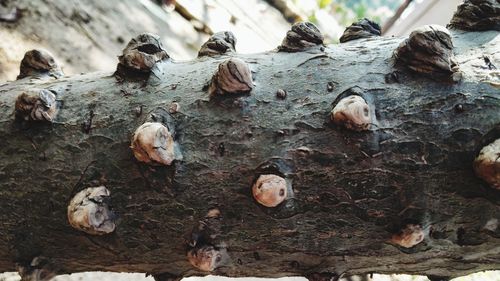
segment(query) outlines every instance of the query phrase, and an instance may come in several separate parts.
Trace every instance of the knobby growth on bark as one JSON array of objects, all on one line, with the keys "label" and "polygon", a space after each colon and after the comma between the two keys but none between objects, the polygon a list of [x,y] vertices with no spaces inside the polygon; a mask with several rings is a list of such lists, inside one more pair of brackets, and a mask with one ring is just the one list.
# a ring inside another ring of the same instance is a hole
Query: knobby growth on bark
[{"label": "knobby growth on bark", "polygon": [[[47,280],[56,274],[94,270],[147,272],[159,280],[177,280],[185,276],[208,274],[235,276],[305,276],[311,280],[334,280],[343,274],[392,273],[422,274],[447,278],[498,267],[500,263],[500,145],[500,90],[496,58],[499,40],[496,24],[477,33],[471,23],[463,30],[429,26],[413,31],[408,38],[381,38],[378,26],[367,19],[349,27],[341,45],[324,46],[322,33],[311,23],[295,23],[275,51],[244,56],[235,52],[236,38],[229,32],[215,33],[200,50],[198,59],[180,63],[169,57],[157,35],[143,34],[133,38],[125,48],[114,73],[92,73],[65,78],[50,54],[34,50],[23,59],[19,80],[0,86],[1,193],[0,270],[18,270],[25,280]],[[465,1],[452,22],[467,14],[468,5],[489,5],[498,11],[498,1]],[[498,17],[498,12],[485,13],[486,17]],[[489,22],[471,16],[468,21]]]}]

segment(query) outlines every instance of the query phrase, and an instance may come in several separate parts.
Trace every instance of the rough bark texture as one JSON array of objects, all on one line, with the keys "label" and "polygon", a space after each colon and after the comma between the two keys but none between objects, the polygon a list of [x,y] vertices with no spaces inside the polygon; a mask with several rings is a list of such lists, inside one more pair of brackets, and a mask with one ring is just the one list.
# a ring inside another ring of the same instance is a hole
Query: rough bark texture
[{"label": "rough bark texture", "polygon": [[[254,89],[247,95],[210,97],[206,90],[218,64],[229,57],[204,57],[190,62],[161,62],[147,81],[120,81],[110,73],[95,73],[47,81],[25,79],[0,86],[0,220],[0,271],[13,271],[16,264],[27,265],[36,257],[42,257],[59,273],[97,270],[147,272],[169,277],[206,274],[192,267],[186,259],[186,237],[211,208],[218,207],[223,217],[217,240],[226,246],[230,259],[213,274],[235,276],[322,276],[330,274],[397,273],[456,276],[487,269],[498,269],[500,262],[500,228],[490,223],[500,217],[500,192],[489,187],[474,175],[471,162],[488,137],[500,137],[493,129],[500,124],[498,74],[486,65],[484,55],[494,64],[499,64],[498,32],[453,33],[455,55],[463,74],[463,80],[454,84],[430,79],[393,67],[392,53],[403,38],[370,38],[296,53],[272,52],[238,57],[248,63],[253,72]],[[152,167],[136,161],[129,147],[134,130],[156,113],[168,108],[173,101],[179,103],[178,111],[172,114],[176,139],[184,158],[169,167]],[[66,208],[72,197],[83,188],[102,185],[109,189],[114,210],[120,217],[112,235],[92,236],[71,228],[66,217]],[[369,131],[355,132],[331,124],[329,115],[336,97],[354,87],[368,101],[377,121]],[[14,103],[21,93],[40,88],[56,91],[60,107],[54,123],[26,123],[15,119]],[[253,199],[251,187],[258,174],[279,173],[291,184],[289,198],[276,208],[264,208]],[[398,248],[387,241],[407,223],[419,224],[429,232],[424,242],[410,249]],[[279,88],[287,92],[285,100],[275,97]]]},{"label": "rough bark texture", "polygon": [[14,76],[11,69],[18,66],[24,52],[34,48],[43,48],[48,50],[57,58],[66,74],[76,74],[93,71],[111,71],[114,62],[130,38],[144,32],[149,32],[160,35],[164,41],[169,43],[167,49],[171,55],[179,59],[189,59],[195,57],[198,46],[205,41],[207,36],[196,32],[189,22],[176,13],[167,13],[149,0],[98,1],[92,0],[69,1],[63,0],[52,0],[48,1],[38,0],[2,0],[0,4],[0,11],[16,7],[22,10],[22,17],[14,23],[8,23],[0,22],[0,36],[2,40],[0,44],[0,81],[14,80],[19,70],[14,71]]}]

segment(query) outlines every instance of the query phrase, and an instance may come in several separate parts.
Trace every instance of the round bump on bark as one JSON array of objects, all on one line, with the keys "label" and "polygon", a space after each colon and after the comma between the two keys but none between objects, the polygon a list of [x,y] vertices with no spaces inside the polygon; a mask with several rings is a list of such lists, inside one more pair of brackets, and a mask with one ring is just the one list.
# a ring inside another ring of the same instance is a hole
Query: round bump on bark
[{"label": "round bump on bark", "polygon": [[211,208],[207,213],[204,218],[197,223],[193,228],[186,238],[186,243],[190,248],[199,247],[202,245],[213,245],[217,243],[216,238],[221,234],[222,222],[222,216],[219,209],[215,208]]},{"label": "round bump on bark", "polygon": [[122,55],[119,57],[118,72],[121,68],[138,72],[149,73],[156,63],[169,58],[169,56],[163,47],[159,36],[149,33],[145,33],[139,35],[131,40],[125,48]]},{"label": "round bump on bark", "polygon": [[87,188],[77,193],[71,200],[67,209],[67,215],[70,225],[76,229],[94,235],[102,235],[110,233],[115,230],[115,215],[109,208],[108,204],[110,193],[108,189],[102,185],[98,187],[93,187]]},{"label": "round bump on bark", "polygon": [[146,273],[146,277],[151,276],[153,277],[154,281],[179,281],[183,279],[183,277],[178,275],[167,272],[163,272],[163,273],[152,274],[150,273]]},{"label": "round bump on bark", "polygon": [[318,28],[313,24],[309,22],[299,22],[295,23],[287,33],[282,43],[278,48],[279,51],[292,52],[298,52],[312,47],[319,46],[323,45],[324,38]]},{"label": "round bump on bark", "polygon": [[430,280],[428,281],[449,281],[452,279],[449,277],[433,275],[429,275],[426,277]]},{"label": "round bump on bark", "polygon": [[31,50],[25,53],[20,65],[20,73],[17,77],[17,79],[21,79],[26,77],[41,78],[50,77],[59,78],[64,75],[59,65],[54,58],[52,54],[45,50],[39,49],[34,49],[36,50]]},{"label": "round bump on bark", "polygon": [[328,92],[332,92],[334,90],[335,86],[335,85],[334,83],[330,81],[330,82],[327,83],[327,90]]},{"label": "round bump on bark", "polygon": [[455,82],[460,80],[461,76],[457,64],[454,60],[453,53],[453,45],[451,36],[448,30],[444,27],[437,25],[427,25],[414,30],[407,39],[402,42],[394,52],[394,57],[398,64],[404,65],[415,72],[434,77],[441,77],[450,78]]},{"label": "round bump on bark", "polygon": [[131,144],[131,148],[137,160],[152,165],[171,165],[173,161],[177,159],[175,145],[172,133],[168,129],[166,126],[158,122],[146,122],[137,128],[133,136]]},{"label": "round bump on bark", "polygon": [[459,5],[451,20],[449,25],[446,27],[470,31],[478,31],[493,30],[500,31],[500,1],[496,0],[466,0],[461,4]]},{"label": "round bump on bark", "polygon": [[221,266],[225,260],[227,255],[225,248],[219,248],[209,245],[204,245],[204,246],[197,248],[192,249],[188,251],[187,256],[188,260],[191,264],[193,266],[200,270],[210,272]]},{"label": "round bump on bark", "polygon": [[499,225],[499,220],[496,218],[492,218],[488,220],[482,228],[488,231],[494,232],[498,229]]},{"label": "round bump on bark", "polygon": [[53,264],[45,257],[35,257],[30,264],[24,265],[17,265],[17,270],[20,276],[22,281],[48,281],[57,275],[56,272],[57,271]]},{"label": "round bump on bark", "polygon": [[216,208],[213,208],[211,209],[207,212],[206,217],[207,219],[218,218],[222,215],[221,214],[220,210]]},{"label": "round bump on bark", "polygon": [[169,107],[169,113],[174,114],[180,111],[181,106],[180,105],[178,102],[172,102]]},{"label": "round bump on bark", "polygon": [[278,89],[276,93],[276,97],[280,99],[285,99],[287,95],[287,92],[286,91],[282,89]]},{"label": "round bump on bark", "polygon": [[454,110],[458,113],[462,113],[464,110],[464,106],[461,104],[457,104],[454,106]]},{"label": "round bump on bark", "polygon": [[143,109],[142,105],[138,106],[134,108],[134,113],[136,117],[140,117],[142,113]]},{"label": "round bump on bark", "polygon": [[245,62],[240,59],[236,58],[231,58],[219,64],[218,70],[213,77],[209,87],[209,95],[219,95],[230,94],[246,93],[250,92],[254,88],[253,83],[251,71],[249,67]]},{"label": "round bump on bark", "polygon": [[24,120],[39,121],[45,121],[52,122],[57,114],[57,107],[56,96],[53,91],[42,89],[36,95],[32,95],[23,93],[16,99],[15,107],[16,111],[16,115]]},{"label": "round bump on bark", "polygon": [[286,180],[282,177],[272,174],[263,174],[258,177],[252,188],[253,198],[260,204],[267,207],[275,207],[284,201],[287,197],[287,185]]},{"label": "round bump on bark", "polygon": [[236,39],[233,33],[229,31],[224,31],[222,32],[218,32],[213,35],[202,45],[198,54],[198,57],[207,56],[211,56],[222,55],[227,53],[236,52],[235,47]]},{"label": "round bump on bark", "polygon": [[399,83],[400,81],[400,75],[398,71],[393,71],[389,73],[387,73],[384,77],[385,84],[386,83],[390,83],[388,84],[395,83]]},{"label": "round bump on bark", "polygon": [[355,23],[348,27],[346,29],[343,34],[339,40],[341,44],[346,42],[363,38],[368,38],[374,36],[381,36],[381,30],[380,26],[376,23],[368,19],[364,18]]},{"label": "round bump on bark", "polygon": [[305,276],[309,281],[337,281],[342,278],[342,277],[344,274],[344,272],[340,274],[328,272],[323,272],[319,273],[317,272],[313,272],[315,273],[310,273]]},{"label": "round bump on bark", "polygon": [[391,239],[391,242],[405,248],[411,248],[420,243],[424,240],[425,236],[425,232],[420,225],[412,224],[407,224],[398,234],[394,234]]},{"label": "round bump on bark", "polygon": [[475,159],[473,165],[476,175],[482,179],[486,182],[492,187],[496,189],[500,190],[500,138],[482,148],[478,155]]},{"label": "round bump on bark", "polygon": [[344,126],[349,129],[359,131],[368,130],[372,122],[370,108],[365,100],[361,96],[357,95],[349,95],[349,96],[342,98],[335,106],[331,112],[331,120],[336,124]]}]

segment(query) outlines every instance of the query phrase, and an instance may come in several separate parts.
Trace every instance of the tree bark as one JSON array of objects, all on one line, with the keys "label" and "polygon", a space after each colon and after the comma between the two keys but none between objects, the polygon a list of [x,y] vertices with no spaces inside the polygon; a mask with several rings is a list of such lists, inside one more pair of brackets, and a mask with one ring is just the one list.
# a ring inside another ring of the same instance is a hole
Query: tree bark
[{"label": "tree bark", "polygon": [[[191,266],[186,257],[186,237],[211,208],[218,208],[223,216],[219,239],[226,245],[230,259],[212,273],[217,275],[274,277],[289,276],[318,276],[325,274],[405,273],[452,277],[489,269],[500,269],[500,193],[474,175],[471,162],[490,136],[498,137],[500,100],[497,74],[486,65],[483,57],[487,56],[493,64],[498,63],[498,31],[482,32],[453,32],[454,51],[464,78],[457,84],[424,77],[393,66],[392,53],[403,39],[374,37],[297,53],[272,52],[250,55],[234,55],[251,65],[255,86],[248,95],[212,97],[207,94],[207,87],[218,65],[229,56],[205,57],[186,62],[161,62],[146,81],[121,81],[110,73],[94,73],[53,80],[20,80],[0,86],[0,141],[0,209],[0,271],[14,271],[16,264],[26,266],[42,256],[56,273],[102,270],[153,273],[158,279],[204,274]],[[171,115],[183,159],[170,166],[150,166],[136,161],[129,147],[133,132],[153,114],[167,108],[175,101],[181,107]],[[66,216],[68,202],[79,190],[104,184],[111,193],[111,203],[119,216],[115,232],[106,235],[94,236],[71,228]],[[374,110],[377,122],[368,131],[356,132],[331,124],[329,117],[333,101],[349,88],[360,92]],[[56,91],[60,110],[53,123],[24,122],[14,118],[15,99],[22,93],[42,88]],[[291,185],[292,194],[279,207],[267,208],[260,205],[252,198],[252,183],[262,172],[282,174]],[[428,233],[423,243],[407,250],[387,242],[406,223],[420,224]],[[286,99],[275,97],[279,89],[286,91]]]}]

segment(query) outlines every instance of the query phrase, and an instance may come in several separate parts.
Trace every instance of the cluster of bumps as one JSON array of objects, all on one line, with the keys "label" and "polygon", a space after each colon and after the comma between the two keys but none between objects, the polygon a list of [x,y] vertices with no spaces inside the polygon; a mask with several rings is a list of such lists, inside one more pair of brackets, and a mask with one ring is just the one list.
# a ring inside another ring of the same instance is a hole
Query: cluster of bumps
[{"label": "cluster of bumps", "polygon": [[[461,79],[459,67],[453,57],[453,42],[449,31],[444,27],[433,25],[414,30],[393,53],[395,65],[401,65],[416,73],[432,77],[439,77],[455,82]],[[86,188],[77,193],[71,200],[67,209],[67,214],[70,225],[77,229],[93,235],[101,235],[113,232],[116,228],[114,214],[108,204],[110,191],[103,186]],[[175,140],[175,130],[173,125],[162,120],[153,119],[139,126],[133,135],[130,146],[136,159],[148,165],[171,165],[182,158],[179,146]],[[200,270],[212,271],[222,264],[227,257],[225,243],[215,242],[221,223],[220,211],[215,209],[209,211],[187,240],[187,256],[190,263]],[[170,59],[158,36],[150,34],[141,34],[130,41],[119,58],[119,62],[115,76],[121,79],[143,75],[147,77],[157,63]],[[239,58],[231,57],[219,64],[210,82],[208,92],[211,97],[219,98],[250,93],[255,87],[249,65]],[[354,90],[341,94],[334,103],[330,115],[332,122],[351,130],[362,131],[368,130],[375,121],[371,106],[360,92]],[[470,30],[500,29],[498,16],[499,6],[498,1],[474,1],[470,0],[461,5],[449,27]],[[53,122],[58,112],[57,92],[45,89],[32,93],[24,93],[16,100],[16,116],[25,121]],[[267,208],[277,207],[290,197],[291,185],[283,174],[262,173],[255,180],[250,190],[256,202]],[[300,52],[306,50],[324,52],[323,35],[314,24],[307,22],[295,23],[277,50],[279,52]],[[18,79],[41,79],[62,77],[63,73],[51,54],[45,51],[34,50],[27,53],[21,64],[21,69]],[[500,168],[496,157],[500,152],[500,138],[483,148],[474,163],[476,173],[493,187],[500,189]],[[201,48],[198,57],[206,57],[235,54],[236,37],[228,31],[214,34]],[[340,40],[342,43],[382,35],[379,25],[367,19],[363,19],[347,28]],[[425,232],[419,224],[408,224],[390,238],[393,243],[405,248],[411,248],[424,240]],[[286,90],[278,89],[275,95],[282,99],[286,98]],[[177,103],[171,114],[180,109]]]}]

